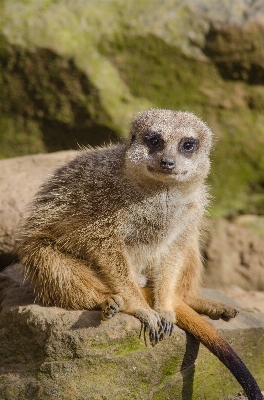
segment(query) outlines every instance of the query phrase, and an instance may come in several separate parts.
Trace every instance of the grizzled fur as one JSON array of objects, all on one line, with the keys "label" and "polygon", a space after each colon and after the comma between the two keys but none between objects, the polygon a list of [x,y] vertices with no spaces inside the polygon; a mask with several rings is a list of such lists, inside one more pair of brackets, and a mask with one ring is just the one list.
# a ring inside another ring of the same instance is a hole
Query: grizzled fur
[{"label": "grizzled fur", "polygon": [[[36,195],[23,226],[18,243],[18,253],[21,261],[25,266],[26,274],[33,283],[37,298],[46,304],[78,309],[102,308],[104,318],[110,317],[116,312],[122,310],[140,319],[152,333],[152,342],[158,340],[158,333],[165,325],[168,332],[176,321],[174,298],[175,294],[200,312],[206,312],[212,317],[218,317],[219,311],[206,306],[195,298],[202,270],[198,244],[201,220],[207,201],[207,192],[204,182],[210,167],[209,156],[212,138],[211,130],[198,118],[191,113],[152,109],[136,115],[132,123],[128,140],[122,144],[80,152],[77,158],[57,170]],[[153,298],[151,308],[142,293],[141,286],[151,287]]]},{"label": "grizzled fur", "polygon": [[[212,131],[194,114],[177,111],[152,109],[136,115],[131,125],[129,137],[125,143],[102,148],[82,151],[77,158],[57,170],[37,194],[30,208],[18,241],[18,252],[21,262],[25,265],[26,275],[33,283],[37,298],[45,304],[78,309],[103,308],[103,317],[110,317],[116,312],[122,310],[140,319],[152,333],[152,342],[158,340],[158,333],[164,324],[171,331],[176,318],[173,298],[175,294],[200,312],[206,312],[206,307],[195,297],[200,281],[202,266],[200,258],[198,241],[201,221],[207,201],[207,191],[204,182],[210,167],[209,155],[212,141]],[[142,294],[141,286],[151,287],[153,298],[151,308]],[[218,311],[209,307],[208,314],[212,317],[218,317]]]},{"label": "grizzled fur", "polygon": [[212,141],[212,131],[198,118],[191,113],[152,109],[136,115],[131,125],[129,137],[125,143],[97,149],[81,151],[77,158],[55,171],[53,176],[41,187],[30,207],[20,232],[17,249],[20,260],[25,266],[26,275],[33,283],[37,299],[47,305],[78,309],[100,308],[104,319],[110,318],[120,311],[133,315],[139,319],[149,333],[150,342],[154,345],[166,335],[170,335],[176,322],[182,328],[190,332],[210,349],[232,372],[244,388],[251,400],[262,399],[261,393],[254,379],[238,357],[212,326],[202,319],[196,312],[206,314],[211,318],[228,320],[237,314],[237,310],[220,303],[207,301],[196,297],[201,280],[202,266],[199,248],[199,238],[204,210],[207,204],[207,190],[204,182],[210,167],[209,155]]}]

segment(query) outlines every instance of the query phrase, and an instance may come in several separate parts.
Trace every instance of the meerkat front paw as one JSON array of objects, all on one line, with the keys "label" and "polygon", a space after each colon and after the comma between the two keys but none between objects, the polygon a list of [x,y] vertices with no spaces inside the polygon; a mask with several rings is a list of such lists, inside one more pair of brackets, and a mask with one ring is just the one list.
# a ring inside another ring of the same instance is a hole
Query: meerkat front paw
[{"label": "meerkat front paw", "polygon": [[171,336],[170,335],[172,334],[174,327],[175,322],[176,324],[176,316],[175,312],[171,311],[163,310],[158,309],[157,311],[160,317],[161,322],[162,326],[162,331],[160,335],[160,340],[162,340],[165,335]]},{"label": "meerkat front paw", "polygon": [[115,295],[111,295],[113,296],[109,296],[101,305],[102,313],[102,319],[105,320],[106,320],[113,317],[117,313],[122,311],[124,307],[124,302],[121,296]]},{"label": "meerkat front paw", "polygon": [[153,310],[138,310],[132,314],[141,321],[142,325],[143,328],[144,326],[144,334],[145,344],[146,342],[146,331],[148,331],[149,335],[149,339],[152,346],[156,345],[160,339],[160,335],[163,330],[162,324],[159,316],[158,313]]}]

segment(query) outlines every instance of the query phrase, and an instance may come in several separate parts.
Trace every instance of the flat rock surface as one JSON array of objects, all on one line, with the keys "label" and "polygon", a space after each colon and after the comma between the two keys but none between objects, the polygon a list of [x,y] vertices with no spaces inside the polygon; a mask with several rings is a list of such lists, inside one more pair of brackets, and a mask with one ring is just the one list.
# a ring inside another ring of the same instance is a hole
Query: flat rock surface
[{"label": "flat rock surface", "polygon": [[247,291],[244,289],[238,286],[233,284],[233,285],[222,287],[218,289],[221,292],[230,298],[234,299],[243,309],[250,309],[256,312],[260,312],[264,313],[264,292],[262,291],[257,291],[251,290]]}]

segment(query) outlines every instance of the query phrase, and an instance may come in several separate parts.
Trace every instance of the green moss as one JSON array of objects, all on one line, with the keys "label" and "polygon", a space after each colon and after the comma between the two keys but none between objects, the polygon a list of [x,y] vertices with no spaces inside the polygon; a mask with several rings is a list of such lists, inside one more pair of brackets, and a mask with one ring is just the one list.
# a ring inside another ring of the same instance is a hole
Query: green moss
[{"label": "green moss", "polygon": [[244,226],[249,229],[255,234],[260,237],[264,237],[264,216],[247,215],[245,216],[239,217],[234,221],[240,225]]},{"label": "green moss", "polygon": [[0,157],[12,156],[74,148],[83,145],[91,144],[96,145],[116,138],[116,133],[112,128],[110,121],[100,103],[97,90],[84,73],[78,70],[73,61],[59,56],[49,49],[40,49],[33,52],[17,46],[6,46],[6,52],[2,57],[2,65],[0,69],[0,86],[2,101],[0,107],[0,138],[2,143]]},{"label": "green moss", "polygon": [[157,37],[150,35],[143,37],[117,37],[114,41],[110,42],[105,39],[100,48],[101,52],[111,60],[134,96],[145,97],[156,107],[187,110],[195,113],[203,118],[212,128],[216,136],[215,149],[212,155],[212,170],[209,180],[213,197],[211,212],[213,216],[233,216],[239,213],[246,213],[251,212],[264,213],[264,120],[259,111],[264,101],[264,91],[262,87],[253,87],[245,83],[224,81],[212,63],[199,61],[186,57],[175,47],[169,45]]},{"label": "green moss", "polygon": [[43,142],[42,133],[38,124],[34,120],[26,119],[22,117],[18,118],[4,116],[0,118],[0,140],[1,144],[0,151],[0,158],[13,157],[19,155],[23,155],[41,153],[46,152],[46,148]]},{"label": "green moss", "polygon": [[155,107],[178,108],[192,111],[194,104],[200,111],[205,104],[206,106],[207,96],[200,91],[201,83],[210,73],[211,79],[220,80],[214,67],[206,63],[193,60],[183,56],[177,48],[170,46],[160,39],[151,35],[144,37],[128,37],[116,38],[114,42],[108,43],[105,37],[100,48],[103,54],[107,55],[112,62],[118,69],[122,78],[129,87],[131,92],[134,96],[147,98]]},{"label": "green moss", "polygon": [[261,117],[256,113],[246,108],[241,109],[236,112],[224,110],[219,110],[217,126],[223,131],[219,134],[215,149],[212,156],[212,170],[209,181],[212,187],[211,192],[214,197],[213,202],[213,215],[218,216],[223,215],[228,216],[232,216],[238,213],[260,213],[264,212],[264,155],[263,151],[264,145],[264,125],[261,124]]},{"label": "green moss", "polygon": [[100,343],[93,343],[89,346],[94,350],[98,350],[110,352],[112,356],[123,357],[127,356],[131,353],[144,350],[146,348],[144,342],[140,339],[137,337],[130,337],[132,336],[126,338],[126,340],[122,341],[117,342],[119,343],[113,343],[111,347],[109,347],[109,342],[103,342],[101,337],[100,339]]},{"label": "green moss", "polygon": [[125,342],[118,343],[118,347],[116,351],[115,352],[116,355],[121,356],[125,356],[133,352],[137,351],[142,350],[145,348],[145,345],[143,341],[137,338],[130,337],[129,340],[123,341]]},{"label": "green moss", "polygon": [[182,394],[181,385],[179,382],[178,386],[175,382],[163,388],[159,391],[155,393],[154,394],[152,398],[154,400],[164,400],[183,399],[191,399],[191,397],[182,397]]},{"label": "green moss", "polygon": [[[111,36],[111,32],[118,27],[118,16],[115,12],[115,4],[119,1],[107,2],[101,2],[97,4],[89,3],[84,5],[79,2],[70,3],[66,2],[47,1],[39,3],[33,1],[21,2],[17,0],[6,2],[3,14],[0,18],[0,24],[4,27],[8,25],[8,30],[6,41],[10,44],[26,54],[25,61],[22,70],[22,75],[25,66],[33,65],[31,79],[36,79],[38,83],[37,87],[42,98],[45,97],[47,107],[40,107],[40,109],[48,119],[46,127],[50,121],[49,112],[52,116],[51,122],[64,122],[70,125],[72,136],[78,129],[79,121],[88,132],[99,125],[100,131],[95,132],[96,136],[102,136],[93,141],[91,136],[78,142],[96,144],[106,141],[103,128],[108,129],[108,141],[111,130],[114,134],[110,139],[117,134],[124,136],[130,121],[131,115],[143,108],[151,106],[145,99],[134,99],[129,90],[109,61],[98,52],[97,43],[102,31]],[[78,85],[82,88],[83,79],[76,82],[76,74],[78,78],[82,73],[82,78],[90,78],[89,86],[94,88],[91,94],[84,92],[78,93]],[[33,62],[41,52],[48,56],[38,62]],[[74,70],[67,73],[67,65],[70,63]],[[29,106],[34,109],[40,103],[34,104],[29,102]],[[53,59],[46,54],[50,51],[53,55]],[[79,115],[78,111],[74,105],[83,112]],[[65,83],[66,77],[68,83],[65,91]],[[25,86],[30,86],[26,79]],[[18,97],[18,102],[22,103]]]}]

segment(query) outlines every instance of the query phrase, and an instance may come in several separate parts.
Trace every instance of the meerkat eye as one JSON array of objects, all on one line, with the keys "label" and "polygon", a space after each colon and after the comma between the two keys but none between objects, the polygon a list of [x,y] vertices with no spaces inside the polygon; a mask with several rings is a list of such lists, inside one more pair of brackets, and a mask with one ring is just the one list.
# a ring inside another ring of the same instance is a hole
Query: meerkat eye
[{"label": "meerkat eye", "polygon": [[154,138],[150,138],[149,141],[149,142],[152,146],[159,147],[160,143],[159,139],[156,137],[152,137]]},{"label": "meerkat eye", "polygon": [[179,147],[179,151],[185,155],[185,156],[189,156],[198,150],[199,142],[199,140],[191,137],[189,138],[183,138],[180,142]]},{"label": "meerkat eye", "polygon": [[164,144],[164,142],[160,134],[147,133],[145,137],[145,142],[151,151],[155,151],[160,150],[163,148]]},{"label": "meerkat eye", "polygon": [[193,151],[194,147],[194,143],[190,141],[188,141],[183,144],[183,148],[184,150],[190,152],[188,151]]}]

